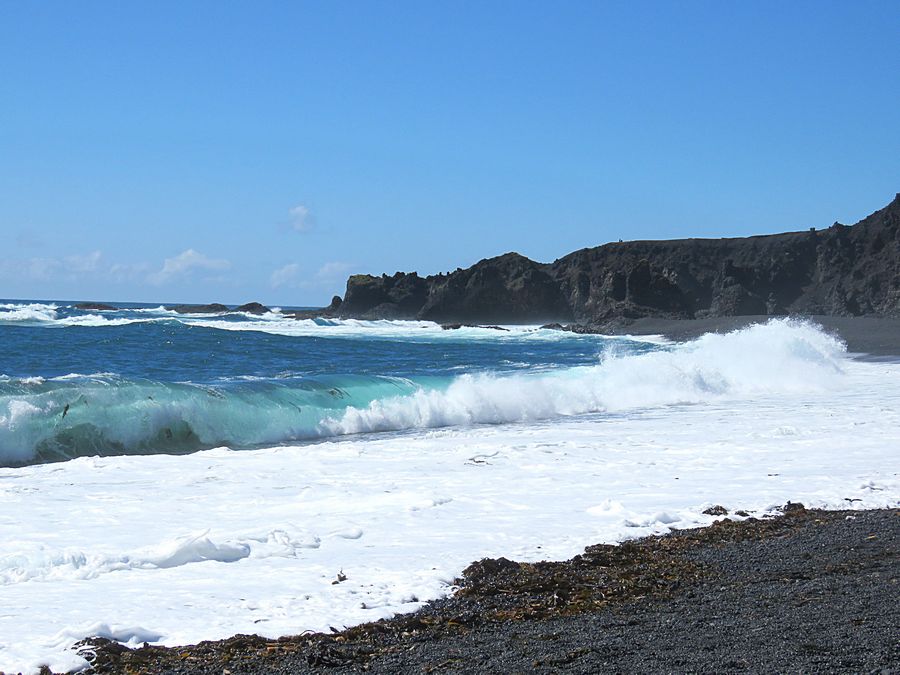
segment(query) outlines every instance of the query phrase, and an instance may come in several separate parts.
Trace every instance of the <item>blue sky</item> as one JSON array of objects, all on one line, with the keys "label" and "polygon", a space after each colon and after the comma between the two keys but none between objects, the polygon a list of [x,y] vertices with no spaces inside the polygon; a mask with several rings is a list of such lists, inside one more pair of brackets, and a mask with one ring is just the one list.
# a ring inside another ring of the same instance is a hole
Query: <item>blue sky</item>
[{"label": "blue sky", "polygon": [[190,302],[259,300],[274,305],[326,304],[351,273],[441,272],[511,250],[548,262],[572,250],[620,239],[737,236],[854,222],[889,202],[900,189],[900,3],[890,2],[292,2],[8,2],[0,4],[0,297]]}]

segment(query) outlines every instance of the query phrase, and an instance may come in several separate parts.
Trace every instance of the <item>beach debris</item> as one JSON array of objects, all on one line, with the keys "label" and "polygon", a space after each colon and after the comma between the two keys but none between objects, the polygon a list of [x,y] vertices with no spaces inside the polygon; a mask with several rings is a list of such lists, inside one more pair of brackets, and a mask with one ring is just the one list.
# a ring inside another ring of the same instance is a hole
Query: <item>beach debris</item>
[{"label": "beach debris", "polygon": [[[589,547],[569,561],[521,563],[504,558],[487,558],[471,564],[456,583],[460,590],[451,598],[427,605],[416,612],[346,628],[329,626],[329,630],[274,639],[242,634],[224,640],[174,648],[147,645],[136,649],[102,638],[91,638],[78,643],[79,651],[89,661],[95,673],[152,672],[192,672],[179,664],[209,668],[203,672],[223,672],[214,668],[238,670],[235,665],[258,668],[258,673],[278,664],[288,668],[302,660],[310,667],[337,666],[353,672],[366,671],[381,658],[419,649],[426,644],[462,635],[491,623],[515,636],[515,622],[561,618],[684,593],[690,598],[702,584],[718,589],[721,572],[716,565],[702,564],[692,552],[699,550],[715,551],[731,543],[770,539],[775,545],[806,528],[823,523],[837,524],[857,513],[810,511],[794,503],[792,515],[741,521],[719,520],[707,527],[629,541],[619,545],[602,544]],[[590,654],[591,643],[555,654],[540,655],[541,669],[576,661]],[[869,528],[866,539],[875,547],[883,538]],[[800,596],[799,605],[818,600],[818,596]]]}]

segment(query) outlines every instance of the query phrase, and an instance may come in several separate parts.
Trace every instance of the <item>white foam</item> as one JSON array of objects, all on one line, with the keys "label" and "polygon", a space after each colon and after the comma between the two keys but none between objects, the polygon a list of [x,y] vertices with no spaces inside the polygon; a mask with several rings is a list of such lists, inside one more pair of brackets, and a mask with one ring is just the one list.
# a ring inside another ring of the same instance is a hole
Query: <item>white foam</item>
[{"label": "white foam", "polygon": [[430,321],[406,320],[370,320],[334,318],[296,319],[285,315],[278,307],[262,314],[229,311],[221,313],[181,313],[161,305],[154,308],[119,308],[115,317],[91,313],[59,317],[57,305],[36,303],[26,304],[0,304],[0,321],[35,322],[48,326],[63,327],[114,327],[135,323],[162,322],[176,320],[186,325],[229,331],[248,331],[295,337],[341,337],[409,339],[485,340],[526,339],[548,342],[576,339],[604,341],[608,339],[637,341],[662,345],[671,344],[662,336],[630,336],[577,335],[566,331],[541,329],[538,325],[502,325],[494,327],[462,326],[456,329],[444,330],[440,324]]},{"label": "white foam", "polygon": [[[380,337],[409,340],[419,339],[430,340],[438,339],[453,340],[483,340],[528,339],[553,342],[577,337],[572,333],[552,330],[541,330],[537,325],[511,325],[499,326],[500,329],[475,326],[464,326],[457,329],[444,330],[440,324],[429,321],[399,320],[319,319],[294,319],[275,313],[260,316],[251,315],[244,321],[181,316],[180,320],[191,325],[230,331],[253,331],[286,336],[345,337],[359,337],[363,338]],[[576,336],[582,339],[605,340],[609,336]],[[615,339],[638,339],[629,337],[615,337]],[[641,337],[640,341],[648,342],[653,340]]]},{"label": "white foam", "polygon": [[811,390],[838,386],[845,345],[810,324],[789,320],[780,320],[739,330],[726,335],[711,334],[669,351],[657,351],[639,355],[618,356],[611,351],[599,366],[574,368],[540,375],[461,375],[446,391],[422,390],[412,395],[374,401],[366,408],[347,408],[340,417],[325,420],[321,426],[330,435],[415,428],[541,420],[558,416],[703,402],[723,398],[778,391]]},{"label": "white foam", "polygon": [[[760,514],[791,499],[813,507],[846,508],[898,507],[900,495],[895,439],[900,437],[900,364],[857,362],[842,357],[839,343],[783,322],[765,331],[713,337],[674,351],[668,359],[647,358],[629,372],[639,407],[493,426],[458,427],[336,439],[318,444],[237,452],[222,448],[191,455],[94,458],[0,471],[0,535],[6,584],[0,585],[0,670],[35,672],[43,662],[58,671],[85,664],[70,648],[81,637],[97,634],[135,644],[144,641],[172,645],[247,633],[275,636],[349,625],[415,609],[421,602],[451,591],[453,578],[471,561],[488,555],[533,560],[566,558],[588,545],[712,522],[702,511],[713,503]],[[597,366],[619,387],[629,378],[620,358]],[[675,386],[697,397],[686,402],[668,392]],[[332,585],[341,570],[347,580]]]},{"label": "white foam", "polygon": [[24,304],[9,303],[5,304],[0,304],[0,322],[23,322],[27,321],[36,322],[48,322],[56,320],[58,307],[54,304],[32,303]]},{"label": "white foam", "polygon": [[126,325],[138,323],[145,323],[154,321],[153,319],[133,318],[110,318],[105,316],[94,314],[88,314],[84,315],[72,316],[62,318],[55,321],[55,325],[64,326],[110,327]]}]

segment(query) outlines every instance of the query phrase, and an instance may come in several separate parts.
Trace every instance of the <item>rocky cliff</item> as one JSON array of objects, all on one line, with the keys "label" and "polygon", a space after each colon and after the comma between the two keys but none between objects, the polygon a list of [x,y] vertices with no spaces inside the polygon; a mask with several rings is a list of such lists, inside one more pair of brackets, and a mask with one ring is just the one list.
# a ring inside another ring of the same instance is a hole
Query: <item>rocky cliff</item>
[{"label": "rocky cliff", "polygon": [[514,252],[481,261],[469,268],[422,278],[414,272],[380,276],[356,275],[349,278],[343,303],[332,303],[331,312],[344,317],[426,319],[440,322],[501,323],[531,323],[553,321],[601,322],[642,317],[693,318],[740,315],[804,313],[802,314],[900,316],[900,193],[889,205],[850,227],[837,223],[826,229],[742,238],[620,242],[576,251],[549,264],[537,263]]}]

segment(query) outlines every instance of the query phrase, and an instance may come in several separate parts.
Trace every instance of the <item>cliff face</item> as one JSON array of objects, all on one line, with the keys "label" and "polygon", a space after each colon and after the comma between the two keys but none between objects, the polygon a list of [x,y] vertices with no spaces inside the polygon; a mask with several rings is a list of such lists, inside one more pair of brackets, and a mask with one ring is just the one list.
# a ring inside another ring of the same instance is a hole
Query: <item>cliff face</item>
[{"label": "cliff face", "polygon": [[442,322],[501,323],[563,321],[595,322],[646,316],[685,318],[738,315],[803,313],[807,314],[900,316],[900,193],[891,204],[850,227],[836,223],[825,230],[717,240],[702,239],[622,242],[576,251],[550,264],[537,263],[515,253],[480,261],[468,269],[422,278],[415,273],[376,277],[357,274],[348,280],[344,302],[335,310],[342,316],[368,318],[418,318]]}]

